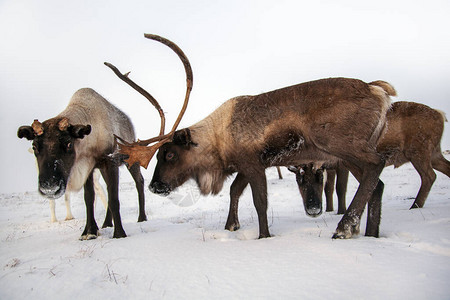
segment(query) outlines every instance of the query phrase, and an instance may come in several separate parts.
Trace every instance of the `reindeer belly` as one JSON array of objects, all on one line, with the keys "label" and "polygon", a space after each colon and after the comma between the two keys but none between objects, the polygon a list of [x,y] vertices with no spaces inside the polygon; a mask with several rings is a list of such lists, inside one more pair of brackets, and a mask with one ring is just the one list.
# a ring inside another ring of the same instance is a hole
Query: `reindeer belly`
[{"label": "reindeer belly", "polygon": [[268,137],[265,141],[262,149],[260,153],[260,162],[267,167],[272,166],[282,166],[295,165],[312,162],[329,161],[334,161],[336,158],[314,146],[314,144],[309,141],[302,132],[298,131],[288,130],[286,132]]}]

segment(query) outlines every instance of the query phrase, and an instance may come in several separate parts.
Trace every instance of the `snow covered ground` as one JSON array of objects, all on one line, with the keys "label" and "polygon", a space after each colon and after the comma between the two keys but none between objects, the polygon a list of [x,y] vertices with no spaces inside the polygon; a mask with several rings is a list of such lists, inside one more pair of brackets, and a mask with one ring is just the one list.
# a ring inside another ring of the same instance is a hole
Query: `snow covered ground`
[{"label": "snow covered ground", "polygon": [[[284,180],[279,180],[275,169],[268,169],[269,204],[268,217],[272,238],[257,240],[258,223],[249,188],[244,192],[239,210],[241,229],[235,233],[223,230],[228,212],[230,179],[221,193],[214,197],[199,197],[197,191],[188,185],[167,199],[146,191],[146,204],[149,221],[138,224],[137,195],[133,183],[125,176],[120,188],[122,222],[129,237],[122,239],[112,239],[112,229],[102,229],[98,240],[78,241],[85,224],[85,208],[81,192],[72,196],[72,206],[75,220],[51,223],[48,201],[36,192],[0,195],[0,299],[241,299],[450,299],[450,179],[437,171],[438,177],[423,209],[408,210],[420,186],[420,178],[409,163],[398,169],[386,168],[382,175],[385,186],[380,239],[361,236],[348,240],[331,240],[332,235],[340,218],[336,213],[326,213],[315,219],[306,217],[293,175],[283,168]],[[66,217],[62,198],[57,200],[57,216],[60,221]],[[104,208],[99,203],[96,208],[97,223],[101,226],[104,216]],[[356,189],[356,181],[350,180],[348,202]]]}]

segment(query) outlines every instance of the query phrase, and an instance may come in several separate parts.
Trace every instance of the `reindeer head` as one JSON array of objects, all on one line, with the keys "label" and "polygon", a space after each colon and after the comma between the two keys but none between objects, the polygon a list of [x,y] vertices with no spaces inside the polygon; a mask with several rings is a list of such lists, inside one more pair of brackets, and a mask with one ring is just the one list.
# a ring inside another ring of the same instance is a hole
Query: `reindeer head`
[{"label": "reindeer head", "polygon": [[190,154],[192,148],[197,145],[192,141],[190,131],[189,129],[183,129],[175,132],[171,141],[161,146],[157,155],[157,163],[152,180],[149,186],[150,191],[158,194],[167,195],[176,188],[184,183],[195,174],[194,170],[192,168],[193,164],[191,162],[192,157]]},{"label": "reindeer head", "polygon": [[40,193],[49,198],[58,198],[64,194],[70,173],[72,167],[74,163],[76,154],[75,149],[75,145],[79,139],[82,139],[91,132],[91,125],[72,125],[67,118],[54,118],[41,123],[36,119],[31,126],[21,126],[18,130],[17,134],[19,138],[25,138],[32,141],[32,148],[36,157],[39,171],[39,177],[38,184]]},{"label": "reindeer head", "polygon": [[323,174],[324,170],[321,168],[317,168],[311,163],[307,165],[295,166],[291,166],[287,169],[292,172],[296,175],[296,179],[300,193],[303,199],[305,211],[308,216],[315,217],[319,216],[322,212],[322,195],[324,184],[324,178]]}]

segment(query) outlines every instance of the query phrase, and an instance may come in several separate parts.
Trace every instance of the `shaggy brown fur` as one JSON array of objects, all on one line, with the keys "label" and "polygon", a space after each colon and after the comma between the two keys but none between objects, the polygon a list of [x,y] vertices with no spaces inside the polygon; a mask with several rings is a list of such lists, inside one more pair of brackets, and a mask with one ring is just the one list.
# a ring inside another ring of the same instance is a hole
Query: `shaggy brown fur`
[{"label": "shaggy brown fur", "polygon": [[[260,237],[270,237],[267,224],[267,189],[264,169],[271,166],[284,166],[317,161],[329,161],[344,160],[361,172],[361,187],[354,200],[354,208],[341,220],[334,237],[348,238],[356,233],[362,211],[377,184],[379,173],[384,165],[383,158],[376,153],[376,144],[385,126],[385,115],[390,105],[389,95],[395,95],[393,88],[385,82],[376,82],[369,84],[356,79],[338,78],[329,78],[305,83],[254,96],[243,96],[234,98],[226,102],[208,117],[193,126],[175,133],[173,141],[162,146],[158,153],[158,162],[150,187],[153,192],[167,194],[190,178],[195,178],[203,194],[220,192],[225,178],[236,171],[238,174],[231,188],[231,207],[245,187],[250,184],[259,219]],[[226,227],[231,230],[239,227],[237,216],[232,206]]]},{"label": "shaggy brown fur", "polygon": [[[441,112],[422,104],[411,102],[394,102],[387,115],[388,124],[386,133],[381,137],[376,150],[386,158],[386,166],[392,165],[396,168],[410,161],[419,174],[422,182],[420,189],[411,208],[420,208],[424,206],[426,200],[430,190],[436,178],[436,175],[433,169],[437,170],[450,177],[450,162],[446,160],[442,154],[440,143],[444,129],[445,115]],[[337,191],[339,207],[338,214],[344,214],[346,205],[345,197],[348,175],[348,171],[339,163],[336,167],[329,166],[327,170],[328,178],[325,186],[326,192],[326,211],[333,211],[333,195],[335,178],[337,173],[336,191]]]}]

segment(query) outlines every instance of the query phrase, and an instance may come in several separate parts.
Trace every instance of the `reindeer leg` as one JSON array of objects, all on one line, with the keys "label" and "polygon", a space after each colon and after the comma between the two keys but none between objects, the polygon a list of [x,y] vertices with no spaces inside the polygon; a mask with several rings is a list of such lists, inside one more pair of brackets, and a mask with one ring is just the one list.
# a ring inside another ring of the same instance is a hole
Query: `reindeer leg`
[{"label": "reindeer leg", "polygon": [[450,177],[450,162],[447,160],[445,158],[442,154],[440,146],[435,150],[435,151],[432,156],[431,160],[432,166],[435,170],[437,170]]},{"label": "reindeer leg", "polygon": [[324,190],[326,199],[326,212],[330,212],[334,210],[333,205],[333,196],[335,185],[335,183],[336,171],[332,169],[327,169],[326,172],[326,181]]},{"label": "reindeer leg", "polygon": [[68,193],[66,192],[64,196],[65,198],[66,213],[66,217],[65,219],[66,221],[74,219],[73,215],[71,211],[70,200],[70,193]]},{"label": "reindeer leg", "polygon": [[147,217],[145,211],[145,204],[144,183],[144,179],[141,173],[140,168],[140,164],[136,163],[128,169],[133,178],[135,182],[136,187],[138,194],[139,209],[139,213],[138,222],[140,222],[147,221]]},{"label": "reindeer leg", "polygon": [[435,174],[431,165],[431,162],[427,160],[423,160],[423,158],[419,159],[412,159],[411,162],[419,174],[421,178],[421,186],[414,202],[410,209],[417,208],[421,208],[423,207],[427,197],[436,178],[436,174]]},{"label": "reindeer leg", "polygon": [[379,229],[381,217],[381,212],[382,196],[384,188],[384,184],[380,179],[373,193],[371,198],[368,203],[368,210],[366,228],[365,236],[379,237]]},{"label": "reindeer leg", "polygon": [[[113,227],[112,215],[111,211],[108,206],[108,205],[107,201],[105,206],[106,210],[106,213],[105,218],[103,223],[102,228]],[[108,179],[107,170],[104,166],[100,171],[108,187]],[[108,190],[108,198],[109,200],[109,195],[110,193],[108,188]]]},{"label": "reindeer leg", "polygon": [[84,186],[84,196],[86,207],[87,218],[86,221],[86,225],[80,239],[83,240],[95,239],[98,235],[98,227],[95,220],[94,213],[94,205],[95,193],[93,185],[93,176],[92,172],[88,177]]},{"label": "reindeer leg", "polygon": [[97,170],[95,170],[93,175],[94,183],[94,191],[95,189],[96,198],[100,198],[101,201],[105,209],[106,211],[107,209],[107,198],[103,188],[102,187],[99,181],[100,177],[100,175]]},{"label": "reindeer leg", "polygon": [[348,170],[341,166],[338,166],[336,169],[337,174],[336,187],[336,191],[338,198],[338,210],[337,214],[344,214],[346,210],[346,194],[348,182],[349,172]]},{"label": "reindeer leg", "polygon": [[231,231],[237,231],[240,227],[238,216],[238,211],[239,199],[247,185],[248,185],[248,181],[242,173],[238,173],[230,188],[230,207],[225,229]]},{"label": "reindeer leg", "polygon": [[106,214],[104,222],[102,226],[102,228],[104,228],[113,227],[112,216],[112,215],[111,211],[107,208],[106,210]]},{"label": "reindeer leg", "polygon": [[105,163],[104,171],[102,173],[107,185],[108,197],[108,210],[112,215],[114,223],[114,231],[113,238],[119,238],[126,237],[126,234],[123,228],[120,215],[120,206],[118,193],[119,177],[119,169],[117,165],[114,161],[109,161]]},{"label": "reindeer leg", "polygon": [[55,200],[53,199],[49,199],[49,203],[51,214],[51,221],[52,223],[57,222],[57,220],[55,210]]},{"label": "reindeer leg", "polygon": [[270,237],[268,226],[267,215],[267,184],[265,172],[264,168],[256,170],[252,170],[256,172],[253,172],[251,177],[247,177],[249,181],[252,191],[253,201],[258,215],[259,227],[259,238],[265,238]]},{"label": "reindeer leg", "polygon": [[374,164],[367,163],[360,173],[361,174],[354,177],[361,178],[360,184],[351,204],[339,223],[336,231],[333,236],[334,239],[338,238],[343,239],[351,238],[354,235],[359,234],[360,219],[366,205],[370,200],[379,180],[379,176],[384,168],[384,162],[383,162],[376,165]]}]

